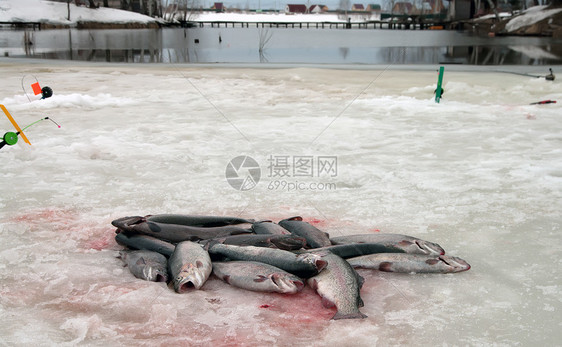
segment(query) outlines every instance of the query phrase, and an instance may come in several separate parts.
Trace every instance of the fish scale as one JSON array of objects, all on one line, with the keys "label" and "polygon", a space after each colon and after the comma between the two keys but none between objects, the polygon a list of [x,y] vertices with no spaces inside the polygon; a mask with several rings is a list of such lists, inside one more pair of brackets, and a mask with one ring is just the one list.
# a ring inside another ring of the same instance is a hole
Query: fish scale
[{"label": "fish scale", "polygon": [[304,287],[304,283],[300,278],[274,266],[263,263],[251,261],[230,261],[226,262],[213,262],[213,272],[217,277],[234,286],[248,290],[266,292],[276,292],[288,294],[294,294],[300,291]]},{"label": "fish scale", "polygon": [[302,217],[298,216],[282,220],[279,223],[280,226],[290,231],[291,233],[305,238],[309,247],[312,248],[317,248],[321,247],[330,246],[331,242],[328,234],[322,231],[310,224],[306,222],[302,221]]},{"label": "fish scale", "polygon": [[343,319],[365,318],[368,317],[359,311],[359,307],[363,307],[363,302],[360,296],[360,289],[363,283],[363,279],[349,264],[346,260],[330,252],[324,252],[321,257],[328,262],[326,268],[317,275],[308,279],[307,283],[322,297],[322,301],[325,306],[335,306],[338,312],[331,318],[336,320]]}]

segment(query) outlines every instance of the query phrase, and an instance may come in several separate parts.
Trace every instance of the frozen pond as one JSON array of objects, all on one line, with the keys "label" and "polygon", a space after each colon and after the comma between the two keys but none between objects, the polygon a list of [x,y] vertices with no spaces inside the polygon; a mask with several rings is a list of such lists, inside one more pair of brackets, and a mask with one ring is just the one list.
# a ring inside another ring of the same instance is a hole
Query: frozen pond
[{"label": "frozen pond", "polygon": [[2,30],[0,41],[0,54],[4,56],[70,60],[117,62],[206,63],[295,63],[318,64],[440,64],[497,65],[537,65],[562,64],[562,40],[542,37],[481,37],[464,32],[436,30],[338,29],[255,28],[206,27],[202,28],[147,30],[64,30],[20,31]]},{"label": "frozen pond", "polygon": [[[6,106],[22,127],[48,115],[63,127],[44,121],[25,130],[32,147],[22,142],[2,148],[0,219],[0,341],[8,346],[49,345],[194,345],[283,346],[492,345],[555,346],[560,342],[562,253],[562,136],[560,79],[550,82],[542,78],[498,72],[499,68],[446,67],[444,78],[445,98],[438,104],[433,101],[437,67],[374,66],[357,69],[299,67],[253,68],[226,66],[96,64],[5,59],[0,60],[0,103]],[[465,259],[473,266],[469,272],[446,275],[397,274],[359,271],[366,281],[361,292],[367,319],[332,321],[333,310],[322,307],[320,297],[308,288],[298,295],[262,294],[235,289],[213,277],[200,290],[178,295],[164,284],[141,281],[133,277],[116,256],[121,247],[115,243],[111,219],[156,213],[188,213],[228,215],[277,220],[299,214],[333,236],[374,232],[403,233],[439,243],[448,253]],[[225,178],[225,168],[232,157],[248,154],[260,164],[262,178],[254,189],[243,191],[233,189]],[[290,161],[302,157],[335,159],[337,171],[326,171],[303,177],[291,170],[282,178],[274,175],[282,157]],[[30,102],[22,90],[34,77],[55,91],[52,98]],[[518,67],[513,72],[544,75],[545,68]],[[5,116],[0,117],[1,130],[13,131]],[[529,105],[539,100],[558,100],[557,104]]]}]

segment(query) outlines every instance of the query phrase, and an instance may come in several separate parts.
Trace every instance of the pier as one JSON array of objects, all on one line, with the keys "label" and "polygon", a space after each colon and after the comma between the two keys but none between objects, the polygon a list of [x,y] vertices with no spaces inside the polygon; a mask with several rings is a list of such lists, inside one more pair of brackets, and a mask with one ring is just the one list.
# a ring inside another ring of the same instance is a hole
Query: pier
[{"label": "pier", "polygon": [[237,27],[244,28],[256,27],[257,28],[301,28],[308,29],[310,28],[321,29],[404,29],[418,30],[431,29],[443,29],[446,27],[444,23],[434,24],[436,23],[420,23],[401,21],[392,22],[380,21],[373,21],[358,23],[334,22],[226,22],[202,21],[200,22],[189,22],[184,26],[191,27],[204,27],[208,26],[216,28],[222,27],[226,28],[230,27],[233,28]]},{"label": "pier", "polygon": [[37,30],[41,30],[41,23],[39,22],[10,22],[0,21],[0,27],[9,26],[12,28],[17,29],[25,29],[30,28],[34,30],[39,29]]},{"label": "pier", "polygon": [[410,30],[445,29],[450,26],[450,22],[446,22],[443,17],[423,15],[393,15],[379,20],[353,21],[320,21],[316,22],[302,21],[257,21],[253,22],[247,21],[208,21],[204,20],[200,21],[187,21],[180,24],[185,27],[194,27],[233,28],[237,27],[242,28],[248,28],[252,27],[259,28],[293,28],[308,29],[312,28],[317,29],[387,29]]}]

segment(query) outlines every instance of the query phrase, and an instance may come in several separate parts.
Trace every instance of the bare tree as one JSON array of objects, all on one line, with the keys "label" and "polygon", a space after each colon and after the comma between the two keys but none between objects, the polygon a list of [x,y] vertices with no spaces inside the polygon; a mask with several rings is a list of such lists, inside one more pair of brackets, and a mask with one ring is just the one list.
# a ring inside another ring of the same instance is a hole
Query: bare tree
[{"label": "bare tree", "polygon": [[340,0],[339,3],[339,9],[342,10],[346,11],[346,12],[350,9],[351,5],[351,0]]},{"label": "bare tree", "polygon": [[199,0],[175,0],[173,2],[175,10],[170,16],[170,21],[176,16],[180,21],[185,22],[194,17],[196,12],[200,6]]},{"label": "bare tree", "polygon": [[387,5],[385,6],[389,7],[386,9],[391,13],[393,13],[394,6],[396,2],[395,0],[388,0],[386,1]]},{"label": "bare tree", "polygon": [[338,13],[338,18],[346,20],[348,20],[348,13],[347,13],[351,6],[351,0],[340,0],[339,3],[339,10],[341,11],[343,11]]},{"label": "bare tree", "polygon": [[263,29],[262,27],[259,31],[259,50],[258,48],[260,58],[260,62],[268,62],[268,60],[265,51],[265,47],[271,38],[273,34],[267,29]]}]

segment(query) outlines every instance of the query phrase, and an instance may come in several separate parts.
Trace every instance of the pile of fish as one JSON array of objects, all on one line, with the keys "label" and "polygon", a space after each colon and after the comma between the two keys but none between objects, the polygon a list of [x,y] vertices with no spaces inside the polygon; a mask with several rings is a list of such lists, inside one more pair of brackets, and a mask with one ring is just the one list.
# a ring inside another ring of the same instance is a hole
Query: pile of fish
[{"label": "pile of fish", "polygon": [[377,233],[332,237],[297,216],[282,220],[278,223],[233,217],[168,214],[157,215],[122,217],[111,222],[117,229],[116,241],[129,249],[120,252],[120,256],[127,265],[133,275],[144,280],[172,282],[176,292],[180,293],[201,288],[212,273],[230,285],[254,291],[294,294],[301,291],[307,283],[321,296],[324,306],[338,309],[333,319],[366,318],[358,309],[364,305],[359,293],[364,279],[353,268],[363,268],[389,272],[418,273],[449,273],[469,270],[471,265],[457,257],[448,256],[438,244],[405,235]]}]

